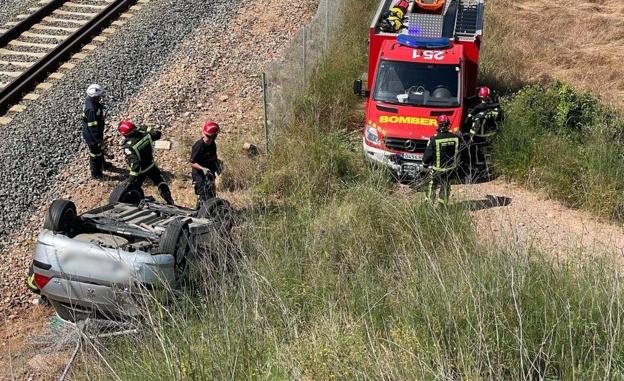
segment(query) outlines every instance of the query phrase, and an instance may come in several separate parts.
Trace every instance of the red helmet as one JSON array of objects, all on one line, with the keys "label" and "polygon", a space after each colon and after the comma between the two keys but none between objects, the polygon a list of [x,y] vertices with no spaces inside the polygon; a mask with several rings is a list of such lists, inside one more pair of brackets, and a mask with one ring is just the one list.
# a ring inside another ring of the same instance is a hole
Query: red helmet
[{"label": "red helmet", "polygon": [[216,122],[210,121],[205,123],[202,130],[205,135],[210,136],[215,136],[220,132],[220,128],[218,124]]},{"label": "red helmet", "polygon": [[482,99],[488,99],[490,96],[491,91],[490,90],[488,87],[481,87],[478,92],[478,97]]},{"label": "red helmet", "polygon": [[437,122],[438,128],[445,129],[449,127],[451,123],[451,122],[448,116],[446,115],[439,115],[436,120]]},{"label": "red helmet", "polygon": [[136,130],[136,126],[135,125],[132,121],[128,120],[122,120],[118,126],[118,130],[121,135],[126,136],[130,134]]}]

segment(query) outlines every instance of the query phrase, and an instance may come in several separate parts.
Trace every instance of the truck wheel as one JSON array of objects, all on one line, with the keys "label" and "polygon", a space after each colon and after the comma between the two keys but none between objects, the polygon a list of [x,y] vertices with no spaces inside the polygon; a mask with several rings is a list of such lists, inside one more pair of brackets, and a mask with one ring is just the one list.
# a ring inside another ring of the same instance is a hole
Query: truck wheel
[{"label": "truck wheel", "polygon": [[55,233],[62,233],[68,235],[73,234],[76,229],[78,219],[75,205],[72,201],[61,199],[57,199],[52,202],[46,214],[44,222],[44,228],[50,230]]},{"label": "truck wheel", "polygon": [[196,216],[199,218],[214,219],[217,229],[221,232],[229,233],[234,224],[234,213],[229,202],[220,198],[214,198],[207,201],[199,203],[201,204]]},{"label": "truck wheel", "polygon": [[186,222],[181,219],[175,219],[167,226],[165,231],[162,235],[159,242],[159,253],[171,255],[175,257],[175,271],[176,281],[184,276],[187,270],[188,264],[188,254],[190,250],[189,233],[188,222]]},{"label": "truck wheel", "polygon": [[125,203],[129,204],[138,205],[144,198],[144,191],[140,188],[131,187],[127,182],[123,182],[114,188],[109,197],[109,203]]}]

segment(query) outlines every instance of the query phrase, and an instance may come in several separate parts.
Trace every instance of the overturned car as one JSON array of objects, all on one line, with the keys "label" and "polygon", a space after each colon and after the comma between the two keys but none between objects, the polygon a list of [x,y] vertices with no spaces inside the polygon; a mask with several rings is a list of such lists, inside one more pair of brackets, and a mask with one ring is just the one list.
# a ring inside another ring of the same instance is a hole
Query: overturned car
[{"label": "overturned car", "polygon": [[217,198],[205,202],[198,211],[181,207],[164,205],[136,196],[132,202],[117,202],[121,194],[112,192],[111,203],[79,215],[73,202],[61,199],[53,201],[47,212],[43,230],[38,236],[32,264],[32,279],[42,296],[48,299],[60,317],[71,322],[89,317],[112,318],[136,315],[138,311],[137,297],[145,290],[163,287],[174,287],[187,275],[189,259],[198,252],[209,251],[215,237],[225,238],[233,226],[232,211],[227,201]]}]

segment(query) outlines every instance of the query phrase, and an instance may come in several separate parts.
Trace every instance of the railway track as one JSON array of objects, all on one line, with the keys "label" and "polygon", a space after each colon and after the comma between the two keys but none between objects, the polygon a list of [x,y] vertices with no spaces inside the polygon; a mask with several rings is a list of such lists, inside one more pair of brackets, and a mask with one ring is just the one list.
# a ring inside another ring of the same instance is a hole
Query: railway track
[{"label": "railway track", "polygon": [[[62,74],[54,75],[57,70],[74,68],[74,64],[68,63],[72,58],[83,59],[85,54],[77,54],[81,49],[94,50],[94,45],[87,45],[94,40],[99,41],[96,36],[112,24],[122,25],[124,21],[115,21],[118,17],[129,16],[124,14],[130,7],[141,8],[134,3],[144,3],[149,0],[41,0],[40,7],[28,9],[33,13],[26,15],[18,15],[15,20],[0,28],[0,118],[0,123],[7,124],[11,119],[6,112],[22,112],[25,106],[16,104],[23,99],[34,100],[39,96],[31,91],[37,88],[46,89],[50,85],[42,84],[43,80],[60,78]],[[108,33],[114,32],[114,28],[108,28]],[[105,40],[104,36],[98,39]]]}]

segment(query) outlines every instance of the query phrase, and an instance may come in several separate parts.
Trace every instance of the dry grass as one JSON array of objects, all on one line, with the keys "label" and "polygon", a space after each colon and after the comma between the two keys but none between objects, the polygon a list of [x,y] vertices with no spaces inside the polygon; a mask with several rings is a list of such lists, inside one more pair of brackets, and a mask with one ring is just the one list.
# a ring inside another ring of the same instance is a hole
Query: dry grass
[{"label": "dry grass", "polygon": [[522,83],[556,79],[570,83],[581,89],[590,91],[608,105],[624,106],[624,11],[624,2],[617,0],[572,1],[568,0],[547,1],[543,0],[494,0],[487,2],[486,45],[483,58],[485,75],[490,81],[504,84],[503,88],[512,89]]}]

